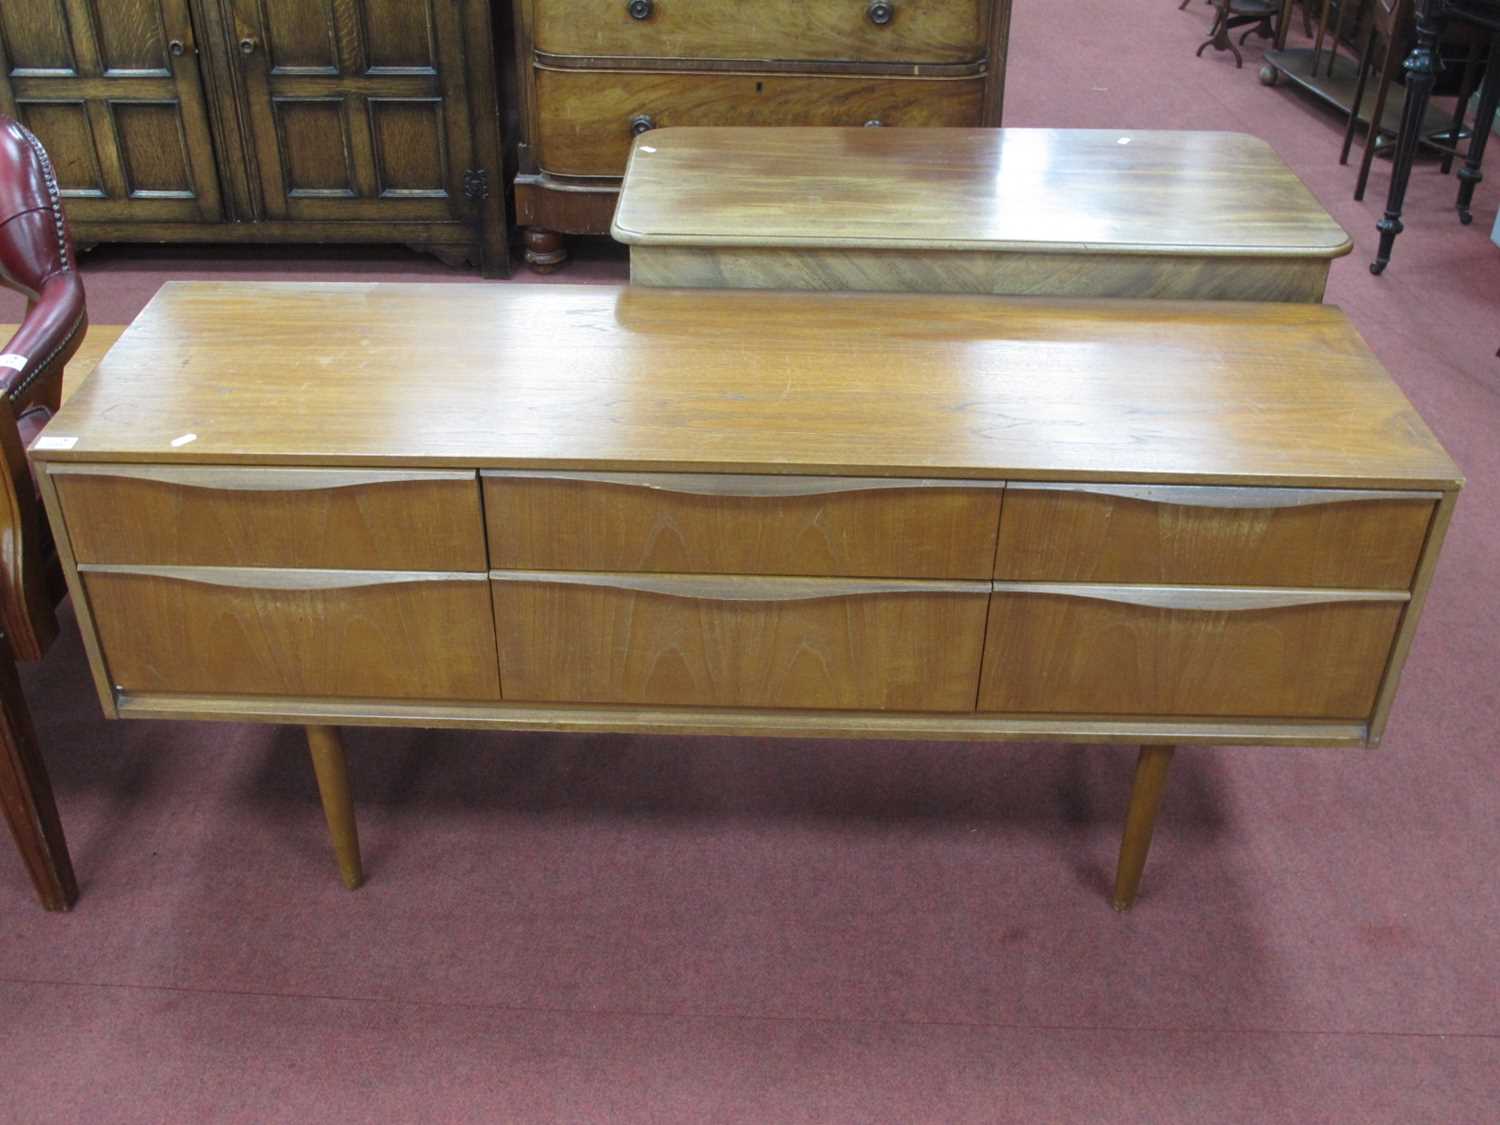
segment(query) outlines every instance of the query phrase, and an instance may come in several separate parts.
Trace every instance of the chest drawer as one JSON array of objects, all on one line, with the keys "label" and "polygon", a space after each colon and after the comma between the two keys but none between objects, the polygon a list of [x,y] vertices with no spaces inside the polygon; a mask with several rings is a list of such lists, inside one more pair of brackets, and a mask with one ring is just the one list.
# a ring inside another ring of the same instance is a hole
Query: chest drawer
[{"label": "chest drawer", "polygon": [[955,126],[980,124],[984,76],[951,79],[781,74],[771,73],[754,75],[710,72],[566,70],[540,67],[535,70],[540,167],[558,175],[622,177],[636,129],[681,125],[722,126],[815,125],[862,126],[874,120],[888,126]]},{"label": "chest drawer", "polygon": [[121,570],[80,567],[110,680],[126,691],[145,692],[448,700],[493,700],[499,696],[488,588],[484,575],[212,568],[146,568]]},{"label": "chest drawer", "polygon": [[1255,586],[1327,586],[1403,590],[1410,587],[1436,501],[1432,494],[1324,489],[1266,489],[1187,486],[1043,485],[1013,484],[1007,489],[996,557],[995,578],[1010,581],[1191,584]]},{"label": "chest drawer", "polygon": [[478,486],[473,472],[146,466],[63,466],[51,467],[76,559],[81,563],[302,568],[484,571],[486,563]]},{"label": "chest drawer", "polygon": [[508,701],[916,711],[973,711],[988,593],[988,583],[904,583],[867,580],[745,578],[493,572],[494,604],[504,697]]},{"label": "chest drawer", "polygon": [[487,472],[482,476],[490,555],[495,568],[665,573],[986,579],[992,566],[1002,490],[998,483],[747,475],[534,473]]},{"label": "chest drawer", "polygon": [[532,0],[532,41],[536,50],[552,54],[580,56],[770,60],[845,60],[950,64],[973,62],[983,56],[990,0],[894,0],[882,6],[869,0],[766,0],[633,0]]},{"label": "chest drawer", "polygon": [[996,583],[989,612],[979,710],[998,712],[1177,717],[1259,717],[1364,720],[1370,715],[1406,600],[1406,594],[1350,591],[1100,586]]}]

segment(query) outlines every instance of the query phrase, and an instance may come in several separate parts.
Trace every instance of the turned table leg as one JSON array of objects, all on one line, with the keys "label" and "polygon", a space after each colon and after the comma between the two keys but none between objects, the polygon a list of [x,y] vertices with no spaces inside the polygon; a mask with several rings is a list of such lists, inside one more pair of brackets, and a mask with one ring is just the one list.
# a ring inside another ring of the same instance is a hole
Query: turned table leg
[{"label": "turned table leg", "polygon": [[1175,749],[1170,746],[1143,746],[1139,753],[1119,859],[1113,901],[1116,911],[1128,910],[1136,899],[1143,870],[1150,847],[1157,814],[1162,800],[1168,771]]},{"label": "turned table leg", "polygon": [[350,793],[344,749],[337,728],[324,726],[308,726],[306,730],[309,748],[332,841],[342,880],[349,889],[357,889],[364,882],[356,822]]},{"label": "turned table leg", "polygon": [[1457,210],[1461,222],[1466,225],[1472,223],[1471,202],[1475,189],[1483,177],[1481,165],[1500,99],[1500,34],[1492,35],[1491,59],[1482,85],[1476,116],[1476,123],[1470,142],[1464,166],[1459,171],[1460,188],[1457,201]]},{"label": "turned table leg", "polygon": [[538,227],[530,227],[525,230],[526,249],[525,256],[528,265],[535,273],[552,273],[562,267],[568,256],[563,236],[558,232]]},{"label": "turned table leg", "polygon": [[48,777],[38,749],[29,709],[25,701],[8,641],[0,633],[0,805],[43,908],[53,911],[66,911],[77,901],[78,889]]},{"label": "turned table leg", "polygon": [[[1418,13],[1415,45],[1404,63],[1407,92],[1393,156],[1385,214],[1377,223],[1380,239],[1376,257],[1369,267],[1372,274],[1378,275],[1384,271],[1390,259],[1395,240],[1404,228],[1401,217],[1409,179],[1438,65],[1437,50],[1438,28],[1428,20],[1427,9],[1423,4]],[[1368,141],[1373,145],[1375,135],[1372,131]],[[1378,126],[1372,121],[1372,130]]]}]

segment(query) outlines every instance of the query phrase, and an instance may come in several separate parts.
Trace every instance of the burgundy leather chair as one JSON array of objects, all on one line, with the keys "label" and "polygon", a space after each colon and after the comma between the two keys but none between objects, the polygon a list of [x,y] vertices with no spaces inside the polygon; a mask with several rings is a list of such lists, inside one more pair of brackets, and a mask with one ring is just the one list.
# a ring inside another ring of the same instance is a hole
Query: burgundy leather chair
[{"label": "burgundy leather chair", "polygon": [[77,887],[51,788],[38,751],[29,709],[21,692],[15,660],[39,660],[58,632],[55,608],[65,589],[26,453],[27,448],[60,404],[63,367],[80,346],[87,329],[84,293],[62,208],[59,186],[51,163],[36,137],[14,120],[0,114],[0,283],[25,295],[28,308],[21,327],[0,351],[0,389],[5,401],[0,413],[0,454],[3,458],[3,481],[0,485],[0,805],[44,907],[64,911],[77,899]]}]

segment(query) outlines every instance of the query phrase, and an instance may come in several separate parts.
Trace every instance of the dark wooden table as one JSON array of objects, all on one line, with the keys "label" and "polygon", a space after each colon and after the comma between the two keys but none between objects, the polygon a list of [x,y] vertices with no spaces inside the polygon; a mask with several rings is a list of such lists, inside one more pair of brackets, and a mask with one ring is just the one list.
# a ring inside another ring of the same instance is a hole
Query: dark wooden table
[{"label": "dark wooden table", "polygon": [[[1403,230],[1401,214],[1421,124],[1438,71],[1437,41],[1449,20],[1460,20],[1500,34],[1500,0],[1417,0],[1416,42],[1404,65],[1408,92],[1395,154],[1385,215],[1377,224],[1381,237],[1376,259],[1370,267],[1372,273],[1379,275],[1388,263],[1396,236]],[[1492,48],[1477,111],[1475,127],[1464,166],[1457,173],[1460,183],[1456,206],[1461,223],[1472,222],[1470,206],[1475,188],[1482,178],[1481,163],[1500,97],[1500,60]]]}]

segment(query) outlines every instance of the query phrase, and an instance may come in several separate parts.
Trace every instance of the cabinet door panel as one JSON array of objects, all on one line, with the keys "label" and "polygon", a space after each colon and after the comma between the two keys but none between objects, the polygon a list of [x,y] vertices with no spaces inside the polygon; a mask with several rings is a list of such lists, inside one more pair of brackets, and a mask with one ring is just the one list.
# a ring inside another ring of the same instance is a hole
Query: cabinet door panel
[{"label": "cabinet door panel", "polygon": [[28,4],[10,3],[0,5],[0,38],[3,42],[11,71],[46,70],[76,73],[78,68],[61,0],[29,0]]},{"label": "cabinet door panel", "polygon": [[54,160],[70,216],[75,222],[146,221],[211,222],[222,217],[218,178],[187,0],[113,0],[109,4],[70,0],[36,0],[0,6],[0,109],[13,114],[35,132]]},{"label": "cabinet door panel", "polygon": [[463,195],[463,172],[473,164],[470,120],[465,94],[465,60],[459,4],[434,0],[366,0],[294,4],[272,0],[235,0],[236,58],[240,67],[265,216],[273,219],[467,221],[470,207]]}]

